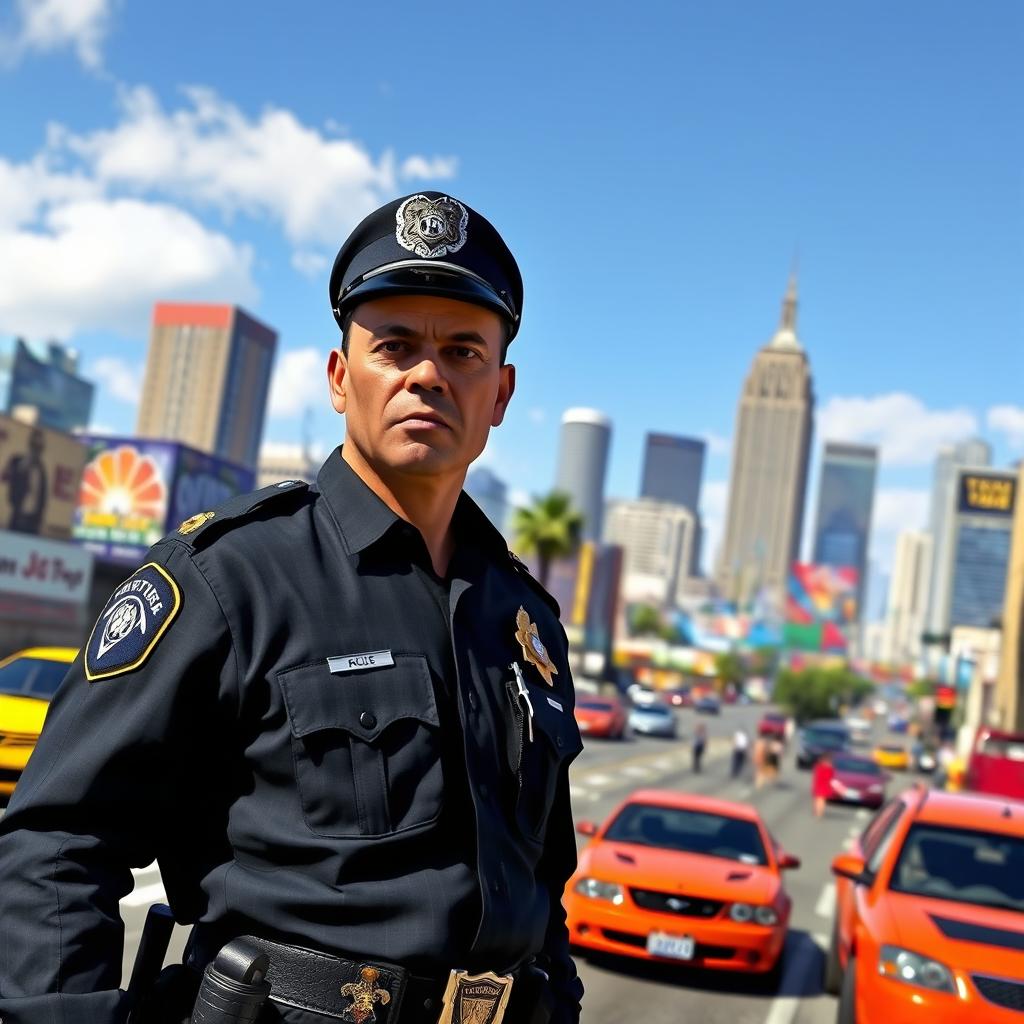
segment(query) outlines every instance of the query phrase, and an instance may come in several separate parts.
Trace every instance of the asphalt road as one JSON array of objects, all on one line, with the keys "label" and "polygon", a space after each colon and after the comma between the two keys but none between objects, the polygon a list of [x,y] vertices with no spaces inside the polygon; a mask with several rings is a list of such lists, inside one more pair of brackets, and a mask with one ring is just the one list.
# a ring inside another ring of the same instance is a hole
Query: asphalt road
[{"label": "asphalt road", "polygon": [[[576,958],[586,987],[583,1019],[586,1024],[621,1024],[622,1020],[641,1019],[647,1024],[694,1021],[703,1024],[828,1024],[835,1020],[835,999],[821,992],[820,980],[835,896],[828,865],[868,820],[868,811],[831,805],[824,820],[812,818],[809,773],[797,771],[788,751],[777,784],[755,792],[749,778],[732,781],[728,776],[730,736],[742,724],[752,736],[762,709],[754,707],[725,707],[720,717],[696,716],[692,710],[677,711],[681,731],[678,740],[638,738],[618,742],[590,739],[571,771],[574,818],[601,822],[632,789],[655,786],[702,793],[754,803],[783,848],[801,858],[802,868],[787,873],[787,884],[794,906],[781,979],[776,990],[734,975],[619,960]],[[126,928],[124,984],[128,978],[147,907],[164,896],[156,866],[136,873],[136,889],[121,905]],[[709,745],[702,774],[690,772],[690,738],[697,719],[708,725]],[[170,955],[179,955],[187,932],[177,928]],[[905,783],[898,778],[889,789]]]}]

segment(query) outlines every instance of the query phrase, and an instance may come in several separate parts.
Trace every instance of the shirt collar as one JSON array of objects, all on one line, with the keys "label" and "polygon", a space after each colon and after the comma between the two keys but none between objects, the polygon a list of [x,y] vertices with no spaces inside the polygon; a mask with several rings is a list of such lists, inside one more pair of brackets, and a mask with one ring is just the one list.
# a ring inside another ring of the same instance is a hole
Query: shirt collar
[{"label": "shirt collar", "polygon": [[[375,494],[343,458],[340,446],[331,453],[319,471],[317,478],[318,489],[324,496],[337,522],[349,554],[358,554],[375,544],[397,524],[404,521]],[[458,499],[452,520],[459,548],[467,543],[495,554],[507,555],[508,547],[503,537],[472,499],[463,491]]]}]

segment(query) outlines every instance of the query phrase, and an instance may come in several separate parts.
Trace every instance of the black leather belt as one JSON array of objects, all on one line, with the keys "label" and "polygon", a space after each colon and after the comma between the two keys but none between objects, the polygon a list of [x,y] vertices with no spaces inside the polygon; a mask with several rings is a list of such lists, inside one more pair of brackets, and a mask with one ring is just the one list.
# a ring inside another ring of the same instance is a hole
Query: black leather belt
[{"label": "black leather belt", "polygon": [[[442,1017],[451,1024],[503,1024],[530,1024],[546,1024],[551,1009],[546,974],[531,961],[502,974],[471,975],[458,971],[445,978],[417,976],[400,966],[372,959],[350,959],[252,936],[241,937],[267,955],[270,965],[265,977],[272,1001],[353,1024],[438,1024]],[[190,966],[201,969],[204,960],[213,959],[192,945],[188,959]]]}]

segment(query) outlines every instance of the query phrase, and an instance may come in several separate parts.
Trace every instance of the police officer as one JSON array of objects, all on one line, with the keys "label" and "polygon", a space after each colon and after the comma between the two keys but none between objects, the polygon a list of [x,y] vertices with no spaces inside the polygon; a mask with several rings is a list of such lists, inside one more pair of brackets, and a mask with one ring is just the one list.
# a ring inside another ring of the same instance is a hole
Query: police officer
[{"label": "police officer", "polygon": [[558,607],[510,553],[501,536],[462,490],[465,473],[505,414],[516,378],[505,354],[520,325],[522,281],[514,258],[490,222],[451,196],[428,192],[393,201],[362,221],[337,255],[330,281],[330,301],[343,335],[326,368],[331,402],[346,418],[346,443],[327,458],[314,487],[285,481],[189,519],[150,551],[143,565],[113,592],[50,709],[44,732],[0,826],[0,1016],[6,1024],[99,1024],[123,1020],[128,1006],[120,985],[123,933],[117,902],[132,889],[131,869],[157,860],[175,919],[193,925],[183,974],[194,981],[227,942],[249,935],[269,954],[271,998],[260,1020],[412,1024],[467,1020],[577,1022],[582,989],[571,960],[560,896],[576,862],[566,769],[581,747]]}]

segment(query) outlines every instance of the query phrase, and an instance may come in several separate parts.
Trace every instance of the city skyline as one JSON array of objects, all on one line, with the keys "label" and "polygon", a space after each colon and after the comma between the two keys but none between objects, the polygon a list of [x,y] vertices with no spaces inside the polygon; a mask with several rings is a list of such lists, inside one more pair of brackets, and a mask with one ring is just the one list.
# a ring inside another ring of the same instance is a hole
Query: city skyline
[{"label": "city skyline", "polygon": [[[1016,179],[1024,148],[1015,101],[1023,80],[1017,51],[1024,11],[1002,3],[980,20],[973,12],[912,2],[896,11],[856,12],[792,3],[742,14],[712,7],[644,12],[626,40],[610,7],[593,7],[582,46],[574,13],[522,9],[512,26],[481,9],[449,26],[463,73],[481,84],[469,95],[454,79],[434,83],[431,110],[458,110],[458,117],[424,116],[420,68],[353,51],[336,67],[329,5],[314,3],[287,16],[307,58],[294,74],[266,81],[250,69],[279,60],[280,19],[266,10],[246,8],[247,60],[224,59],[240,8],[185,1],[170,13],[98,0],[90,17],[34,43],[20,35],[17,12],[1,25],[9,59],[0,72],[19,99],[0,146],[0,178],[5,184],[0,334],[62,339],[82,352],[83,370],[99,383],[93,427],[129,434],[136,420],[149,311],[157,299],[240,303],[281,332],[265,440],[301,444],[309,407],[312,437],[324,453],[344,435],[325,397],[324,364],[337,333],[326,302],[327,268],[346,231],[378,201],[423,188],[449,189],[485,213],[509,238],[527,282],[523,329],[510,354],[519,367],[518,392],[483,461],[509,483],[513,499],[545,491],[554,477],[559,416],[573,405],[602,408],[616,420],[605,496],[633,497],[647,431],[699,436],[708,442],[703,503],[705,570],[711,567],[723,521],[735,392],[755,340],[765,335],[794,250],[800,253],[803,328],[819,395],[814,438],[880,446],[872,558],[890,566],[899,527],[927,525],[931,467],[939,447],[980,433],[993,443],[997,467],[1024,455],[1024,406],[1016,383],[1024,374],[1024,311],[1017,300],[1024,215]],[[390,12],[361,8],[345,13],[346,29],[369,38],[390,32]],[[564,54],[557,66],[535,58],[540,39]],[[500,62],[533,69],[530,75],[495,75]]]}]

